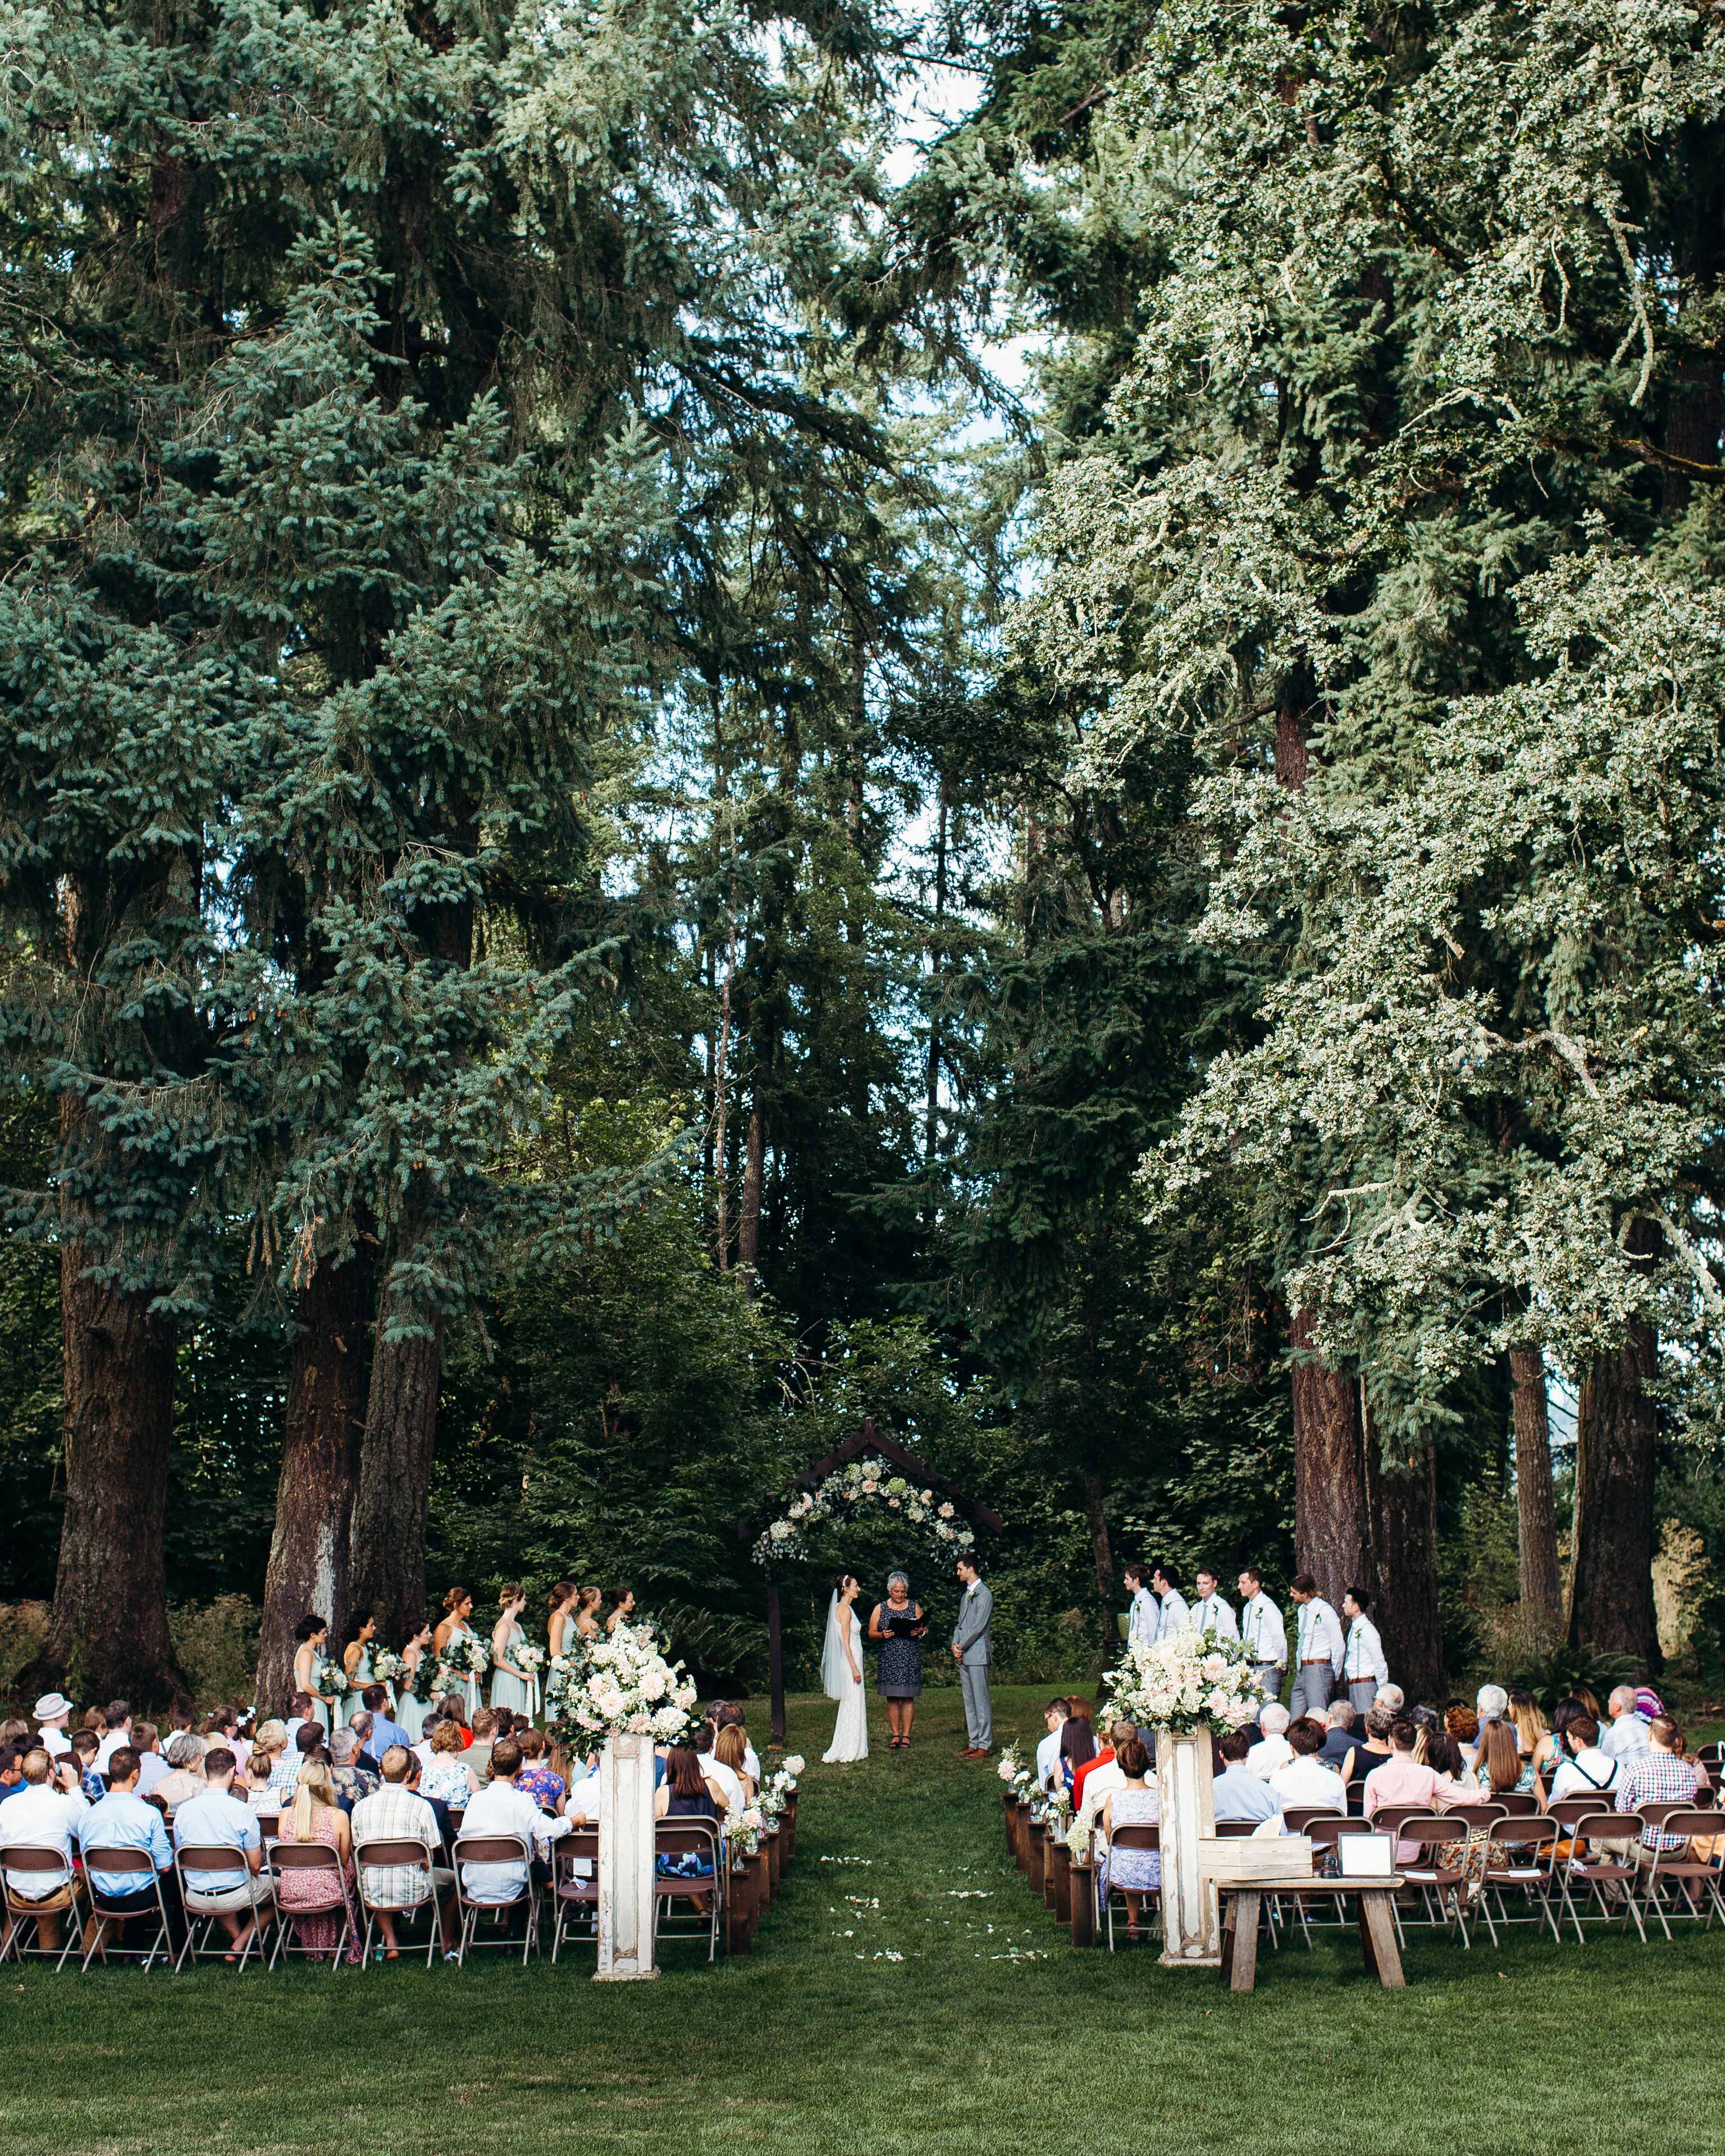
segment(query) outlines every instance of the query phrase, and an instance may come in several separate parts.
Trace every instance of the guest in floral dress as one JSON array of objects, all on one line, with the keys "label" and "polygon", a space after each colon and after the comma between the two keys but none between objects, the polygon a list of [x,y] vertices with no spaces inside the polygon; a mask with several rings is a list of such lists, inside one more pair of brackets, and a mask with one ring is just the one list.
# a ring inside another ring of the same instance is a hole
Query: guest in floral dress
[{"label": "guest in floral dress", "polygon": [[430,1738],[432,1760],[423,1774],[419,1794],[429,1799],[439,1801],[464,1812],[470,1797],[478,1790],[478,1780],[461,1756],[465,1733],[459,1724],[449,1719],[439,1720]]},{"label": "guest in floral dress", "polygon": [[[329,1769],[316,1760],[308,1760],[300,1771],[293,1802],[280,1815],[277,1837],[285,1843],[320,1843],[336,1850],[341,1864],[341,1889],[350,1926],[345,1958],[351,1964],[360,1961],[359,1933],[354,1898],[352,1838],[348,1817],[340,1808]],[[330,1874],[290,1869],[279,1873],[278,1902],[284,1917],[293,1919],[298,1940],[315,1960],[332,1956],[342,1928],[341,1909],[332,1904]]]},{"label": "guest in floral dress", "polygon": [[542,1732],[528,1728],[517,1738],[525,1763],[515,1779],[516,1786],[526,1791],[542,1809],[554,1813],[566,1794],[565,1778],[552,1770],[548,1763],[549,1742]]},{"label": "guest in floral dress", "polygon": [[1137,1937],[1141,1904],[1148,1894],[1159,1892],[1161,1882],[1160,1851],[1127,1847],[1114,1850],[1111,1840],[1117,1828],[1159,1824],[1159,1805],[1157,1788],[1150,1779],[1151,1764],[1147,1747],[1136,1737],[1121,1745],[1115,1760],[1126,1778],[1125,1787],[1113,1791],[1102,1809],[1102,1825],[1110,1845],[1104,1857],[1104,1888],[1117,1887],[1124,1895],[1127,1908],[1129,1938]]}]

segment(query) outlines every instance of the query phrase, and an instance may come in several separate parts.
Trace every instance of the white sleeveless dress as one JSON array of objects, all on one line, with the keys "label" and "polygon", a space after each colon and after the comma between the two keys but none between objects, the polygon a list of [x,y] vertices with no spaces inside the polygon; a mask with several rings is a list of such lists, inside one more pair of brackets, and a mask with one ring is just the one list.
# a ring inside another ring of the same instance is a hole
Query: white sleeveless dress
[{"label": "white sleeveless dress", "polygon": [[861,1760],[868,1756],[866,1696],[863,1676],[862,1633],[860,1623],[854,1610],[849,1614],[850,1645],[858,1673],[854,1678],[847,1667],[840,1676],[837,1716],[832,1744],[823,1756],[825,1763],[836,1763]]}]

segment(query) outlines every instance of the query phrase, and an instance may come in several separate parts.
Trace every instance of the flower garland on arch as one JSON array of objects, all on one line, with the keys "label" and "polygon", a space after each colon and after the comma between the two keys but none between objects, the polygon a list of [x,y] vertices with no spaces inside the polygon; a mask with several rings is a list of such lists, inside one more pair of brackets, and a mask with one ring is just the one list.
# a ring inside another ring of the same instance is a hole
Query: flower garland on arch
[{"label": "flower garland on arch", "polygon": [[870,1506],[898,1515],[911,1524],[927,1532],[937,1551],[955,1558],[973,1548],[976,1536],[957,1516],[957,1508],[951,1502],[937,1500],[932,1489],[919,1489],[882,1457],[856,1459],[826,1477],[814,1491],[800,1493],[783,1517],[773,1522],[754,1544],[752,1554],[758,1563],[786,1560],[802,1556],[809,1529],[833,1519],[853,1520]]}]

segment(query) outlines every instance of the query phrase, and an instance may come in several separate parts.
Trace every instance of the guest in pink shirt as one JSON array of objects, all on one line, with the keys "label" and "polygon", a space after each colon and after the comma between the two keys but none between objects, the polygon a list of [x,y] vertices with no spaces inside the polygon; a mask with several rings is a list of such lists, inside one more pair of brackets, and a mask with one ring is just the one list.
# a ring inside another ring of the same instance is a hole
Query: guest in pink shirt
[{"label": "guest in pink shirt", "polygon": [[[1417,1734],[1412,1723],[1399,1720],[1389,1731],[1391,1758],[1366,1777],[1363,1794],[1363,1813],[1368,1820],[1386,1807],[1415,1806],[1424,1810],[1440,1811],[1476,1793],[1455,1779],[1417,1762],[1413,1756]],[[1418,1856],[1417,1844],[1399,1843],[1396,1861],[1410,1862]]]}]

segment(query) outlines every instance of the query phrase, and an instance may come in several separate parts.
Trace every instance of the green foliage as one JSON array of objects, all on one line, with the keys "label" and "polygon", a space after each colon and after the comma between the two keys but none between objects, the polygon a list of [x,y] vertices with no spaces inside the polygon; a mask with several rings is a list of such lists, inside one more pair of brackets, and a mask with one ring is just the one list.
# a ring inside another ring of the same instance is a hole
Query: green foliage
[{"label": "green foliage", "polygon": [[1498,1680],[1507,1687],[1527,1690],[1549,1714],[1561,1700],[1573,1696],[1584,1684],[1604,1707],[1613,1688],[1637,1676],[1637,1668],[1629,1658],[1599,1651],[1589,1642],[1579,1645],[1562,1645],[1507,1671]]}]

